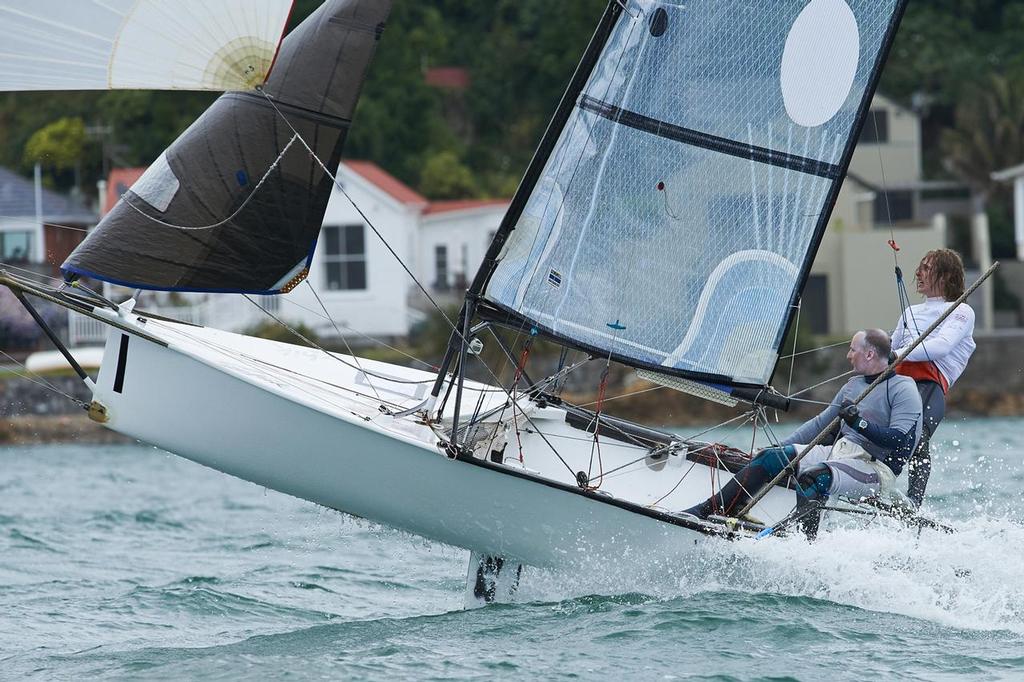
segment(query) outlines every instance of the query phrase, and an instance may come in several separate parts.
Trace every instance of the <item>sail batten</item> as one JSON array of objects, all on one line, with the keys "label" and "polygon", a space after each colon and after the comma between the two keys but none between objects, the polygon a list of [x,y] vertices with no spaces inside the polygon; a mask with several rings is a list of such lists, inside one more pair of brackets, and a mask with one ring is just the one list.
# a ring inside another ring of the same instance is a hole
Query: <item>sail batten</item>
[{"label": "sail batten", "polygon": [[573,104],[545,157],[536,159],[496,240],[502,249],[483,267],[478,294],[488,305],[560,342],[661,373],[739,386],[765,386],[778,362],[779,348],[847,167],[886,52],[905,3],[901,0],[765,0],[739,4],[727,1],[629,0],[616,16],[585,83],[571,95]]},{"label": "sail batten", "polygon": [[786,152],[728,139],[685,128],[668,122],[651,118],[584,95],[580,102],[580,109],[588,111],[620,124],[668,139],[707,149],[757,161],[828,178],[838,178],[843,174],[836,164],[796,155]]}]

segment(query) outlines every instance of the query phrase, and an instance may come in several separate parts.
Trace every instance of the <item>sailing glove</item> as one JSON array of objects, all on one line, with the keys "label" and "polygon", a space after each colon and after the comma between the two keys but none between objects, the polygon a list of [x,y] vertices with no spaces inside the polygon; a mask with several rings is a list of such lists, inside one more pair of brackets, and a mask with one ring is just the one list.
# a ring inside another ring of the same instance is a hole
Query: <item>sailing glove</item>
[{"label": "sailing glove", "polygon": [[867,421],[860,417],[859,407],[848,400],[844,400],[840,406],[839,415],[853,430],[862,431],[868,426]]}]

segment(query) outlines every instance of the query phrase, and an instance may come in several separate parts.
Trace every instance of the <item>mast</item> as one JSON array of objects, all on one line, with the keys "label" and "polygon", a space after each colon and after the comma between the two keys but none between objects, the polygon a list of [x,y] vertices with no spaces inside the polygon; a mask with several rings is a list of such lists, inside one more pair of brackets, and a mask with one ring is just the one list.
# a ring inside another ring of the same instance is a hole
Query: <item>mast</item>
[{"label": "mast", "polygon": [[[498,262],[498,256],[509,235],[514,229],[530,196],[542,173],[580,94],[588,81],[600,55],[623,8],[619,0],[609,0],[599,23],[568,85],[502,221],[467,292],[432,390],[430,404],[439,396],[444,380],[459,347],[468,342],[462,331],[475,315],[479,298]],[[460,392],[463,372],[460,366],[458,382]]]}]

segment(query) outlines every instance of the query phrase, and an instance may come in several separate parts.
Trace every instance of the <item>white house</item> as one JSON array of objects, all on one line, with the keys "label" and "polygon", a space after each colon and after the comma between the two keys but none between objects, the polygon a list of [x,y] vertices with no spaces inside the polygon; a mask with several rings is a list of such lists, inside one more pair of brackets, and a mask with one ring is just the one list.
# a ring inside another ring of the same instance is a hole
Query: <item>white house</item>
[{"label": "white house", "polygon": [[491,242],[508,207],[508,200],[457,200],[433,202],[423,211],[419,233],[418,277],[438,293],[451,292],[459,299],[471,281]]},{"label": "white house", "polygon": [[[338,169],[340,187],[332,191],[307,280],[286,295],[252,297],[261,307],[291,325],[304,325],[321,336],[338,336],[338,331],[358,344],[363,337],[404,337],[424,315],[428,304],[405,267],[409,269],[438,302],[449,303],[461,298],[466,282],[472,278],[508,206],[507,200],[471,200],[431,202],[370,161],[347,160]],[[240,332],[274,320],[240,295],[141,292],[140,306],[180,319]],[[145,169],[116,169],[110,176],[108,206],[140,176]],[[120,291],[114,298],[123,298],[130,292]],[[87,333],[71,340],[84,342]]]},{"label": "white house", "polygon": [[876,94],[841,190],[803,292],[801,317],[811,332],[840,335],[867,327],[888,326],[888,312],[898,306],[891,238],[901,250],[898,254],[909,290],[913,295],[913,270],[922,254],[947,245],[947,214],[969,214],[969,205],[959,184],[923,180],[920,117],[880,94]]}]

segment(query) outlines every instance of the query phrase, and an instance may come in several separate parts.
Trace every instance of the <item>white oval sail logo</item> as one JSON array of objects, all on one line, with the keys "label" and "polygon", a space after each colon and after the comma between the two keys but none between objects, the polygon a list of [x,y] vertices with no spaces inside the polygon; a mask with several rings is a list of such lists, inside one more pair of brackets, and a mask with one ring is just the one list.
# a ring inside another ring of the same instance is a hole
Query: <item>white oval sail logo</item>
[{"label": "white oval sail logo", "polygon": [[848,97],[856,74],[860,51],[858,26],[853,12],[844,0],[811,0],[796,19],[787,37],[781,64],[781,88],[787,113],[794,122],[801,126],[814,127],[824,124],[837,114]]}]

